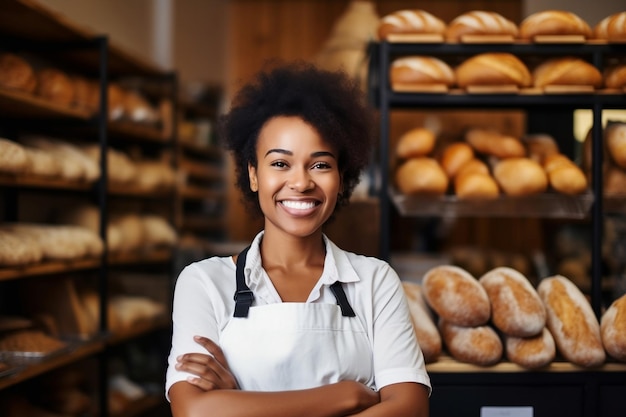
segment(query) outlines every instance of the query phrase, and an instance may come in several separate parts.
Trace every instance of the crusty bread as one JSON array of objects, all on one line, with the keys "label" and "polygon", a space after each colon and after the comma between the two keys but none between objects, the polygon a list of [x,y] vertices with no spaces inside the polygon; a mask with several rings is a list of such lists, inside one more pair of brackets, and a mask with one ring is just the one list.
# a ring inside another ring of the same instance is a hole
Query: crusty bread
[{"label": "crusty bread", "polygon": [[604,69],[603,74],[604,84],[606,88],[613,88],[620,89],[626,87],[626,63],[621,63],[619,64],[613,64],[608,66]]},{"label": "crusty bread", "polygon": [[550,135],[537,133],[524,136],[522,141],[527,149],[529,157],[541,164],[547,156],[560,153],[558,145],[554,138]]},{"label": "crusty bread", "polygon": [[492,129],[478,128],[470,128],[465,133],[465,141],[474,148],[477,152],[498,158],[524,157],[528,153],[520,139],[509,135],[502,134]]},{"label": "crusty bread", "polygon": [[465,172],[465,173],[457,175],[454,180],[454,187],[455,195],[460,199],[490,199],[498,197],[500,193],[500,191],[496,181],[491,175],[477,172]]},{"label": "crusty bread", "polygon": [[483,366],[488,366],[496,364],[502,357],[503,349],[502,342],[498,335],[492,327],[488,325],[484,325],[471,327],[458,326],[440,318],[439,325],[440,333],[446,347],[451,356],[457,360],[463,362]]},{"label": "crusty bread", "polygon": [[433,317],[423,297],[421,289],[421,285],[413,282],[403,281],[403,288],[406,295],[413,324],[419,344],[424,356],[425,362],[430,363],[436,361],[441,354],[442,346],[441,338]]},{"label": "crusty bread", "polygon": [[445,193],[448,187],[449,181],[447,176],[439,164],[435,159],[427,157],[419,157],[417,158],[411,158],[398,167],[395,177],[398,188],[402,193],[407,194],[441,195]]},{"label": "crusty bread", "polygon": [[432,268],[425,273],[422,283],[422,289],[424,297],[428,304],[439,316],[452,324],[463,326],[477,326],[486,324],[492,314],[488,296],[485,290],[474,277],[465,270],[459,267],[451,265],[441,265]]},{"label": "crusty bread", "polygon": [[409,159],[415,157],[421,157],[430,154],[434,148],[436,139],[435,133],[427,128],[417,127],[404,132],[400,137],[396,146],[396,155],[402,159]]},{"label": "crusty bread", "polygon": [[593,367],[601,365],[605,360],[605,353],[602,343],[599,323],[588,301],[580,290],[568,278],[558,275],[542,279],[538,286],[538,293],[545,305],[547,314],[547,326],[554,338],[558,350],[564,358],[574,364],[585,367]]},{"label": "crusty bread", "polygon": [[577,86],[591,86],[595,88],[601,87],[603,83],[602,73],[593,65],[581,58],[568,56],[563,57],[550,58],[538,65],[532,72],[533,82],[534,86],[541,88],[548,86],[558,85]]},{"label": "crusty bread", "polygon": [[604,313],[601,318],[601,336],[604,347],[610,356],[619,361],[626,362],[626,293],[614,301]]},{"label": "crusty bread", "polygon": [[7,139],[0,138],[0,172],[15,174],[22,174],[30,170],[31,160],[27,151],[21,144]]},{"label": "crusty bread", "polygon": [[53,68],[45,68],[40,70],[36,74],[37,79],[36,94],[39,96],[59,105],[70,106],[74,103],[75,91],[74,84],[66,73],[60,70]]},{"label": "crusty bread", "polygon": [[494,53],[484,53],[473,56],[463,61],[455,70],[456,82],[459,87],[464,88],[471,86],[492,86],[511,85],[519,87],[529,87],[532,83],[531,75],[526,65],[518,58],[514,54],[506,53],[492,52]]},{"label": "crusty bread", "polygon": [[512,268],[506,267],[497,267],[480,276],[479,281],[488,294],[492,310],[492,322],[494,326],[505,334],[518,337],[529,337],[538,335],[546,325],[546,313],[545,308],[535,289],[524,275]]},{"label": "crusty bread", "polygon": [[593,34],[596,39],[612,41],[621,41],[626,40],[626,11],[618,12],[608,16],[603,19],[594,27]]},{"label": "crusty bread", "polygon": [[608,124],[605,130],[605,134],[606,144],[610,158],[616,165],[623,169],[626,169],[626,122],[613,122]]},{"label": "crusty bread", "polygon": [[464,13],[453,19],[448,25],[446,31],[446,40],[449,42],[455,42],[462,41],[464,36],[469,35],[504,35],[509,36],[514,40],[518,35],[518,29],[517,25],[500,14],[492,11],[486,11],[476,10]]},{"label": "crusty bread", "polygon": [[35,73],[30,63],[23,58],[15,54],[9,53],[0,53],[0,87],[29,93],[33,93],[36,87],[36,80]]},{"label": "crusty bread", "polygon": [[543,167],[531,159],[522,157],[523,158],[510,158],[499,161],[495,166],[493,172],[495,179],[506,195],[513,196],[522,196],[536,194],[544,192],[547,188],[548,184],[548,177]]},{"label": "crusty bread", "polygon": [[591,28],[588,23],[572,12],[561,10],[544,10],[532,14],[523,19],[519,26],[519,35],[521,39],[532,40],[539,36],[566,36],[571,35],[582,36],[590,39],[592,32]]},{"label": "crusty bread", "polygon": [[395,59],[391,64],[390,69],[390,82],[393,88],[426,85],[444,85],[451,88],[455,83],[455,74],[452,68],[444,61],[435,57],[414,55]]},{"label": "crusty bread", "polygon": [[564,155],[560,154],[554,154],[545,158],[543,164],[545,170],[548,176],[549,183],[552,188],[561,193],[572,195],[579,194],[585,191],[588,185],[586,176],[580,167]]},{"label": "crusty bread", "polygon": [[474,159],[474,150],[469,144],[462,142],[454,142],[445,146],[441,154],[440,161],[442,167],[450,179],[454,178],[457,173],[465,164]]},{"label": "crusty bread", "polygon": [[506,356],[512,362],[522,367],[529,369],[535,369],[544,367],[550,364],[554,359],[556,355],[556,348],[554,339],[548,329],[545,326],[537,336],[523,338],[514,336],[504,335],[504,343]]},{"label": "crusty bread", "polygon": [[432,34],[443,35],[446,28],[445,22],[439,18],[424,10],[418,9],[408,9],[394,12],[383,17],[380,22],[378,29],[378,35],[381,40],[388,38],[390,34]]}]

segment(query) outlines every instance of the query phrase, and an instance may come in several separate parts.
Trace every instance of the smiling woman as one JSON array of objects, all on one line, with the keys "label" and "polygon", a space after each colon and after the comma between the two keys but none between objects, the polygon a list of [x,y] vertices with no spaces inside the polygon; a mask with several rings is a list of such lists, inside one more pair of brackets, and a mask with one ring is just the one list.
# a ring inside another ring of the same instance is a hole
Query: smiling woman
[{"label": "smiling woman", "polygon": [[429,378],[425,370],[423,355],[417,343],[402,286],[397,274],[386,262],[342,250],[326,237],[321,229],[341,206],[346,205],[369,159],[374,119],[357,84],[344,73],[323,71],[302,62],[276,66],[260,75],[238,93],[231,111],[221,119],[221,138],[234,156],[238,186],[250,210],[264,217],[264,227],[246,250],[234,257],[215,257],[191,264],[181,272],[176,285],[173,314],[174,330],[165,390],[175,417],[203,415],[240,416],[428,416]]}]

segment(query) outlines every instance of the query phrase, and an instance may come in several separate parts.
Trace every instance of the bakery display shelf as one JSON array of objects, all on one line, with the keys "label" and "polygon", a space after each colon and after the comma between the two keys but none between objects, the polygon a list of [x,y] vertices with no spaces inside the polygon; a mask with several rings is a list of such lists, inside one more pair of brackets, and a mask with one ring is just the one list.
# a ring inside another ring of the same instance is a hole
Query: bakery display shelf
[{"label": "bakery display shelf", "polygon": [[148,412],[162,405],[165,401],[163,397],[159,395],[147,395],[139,399],[131,402],[122,410],[118,413],[113,413],[111,417],[131,417],[144,415]]},{"label": "bakery display shelf", "polygon": [[172,199],[175,193],[174,188],[167,188],[147,189],[131,185],[110,184],[108,188],[108,193],[113,196],[153,199]]},{"label": "bakery display shelf", "polygon": [[186,214],[182,224],[181,229],[189,231],[204,232],[214,232],[219,231],[223,228],[223,224],[222,220],[218,217],[211,217],[206,214]]},{"label": "bakery display shelf", "polygon": [[23,118],[34,119],[48,119],[57,118],[77,119],[86,121],[93,117],[92,113],[86,110],[57,104],[34,95],[23,92],[4,89],[0,89],[0,107],[3,117]]},{"label": "bakery display shelf", "polygon": [[25,188],[48,189],[75,191],[91,191],[95,184],[83,181],[71,181],[66,179],[49,177],[36,176],[31,174],[0,174],[0,186]]},{"label": "bakery display shelf", "polygon": [[592,193],[588,191],[583,194],[574,196],[555,193],[546,193],[519,197],[503,196],[493,199],[479,200],[481,199],[468,200],[460,199],[454,195],[434,196],[404,195],[393,187],[389,187],[389,196],[400,214],[404,216],[425,217],[517,217],[573,219],[583,219],[588,216],[594,199]]},{"label": "bakery display shelf", "polygon": [[221,158],[222,150],[221,152],[220,148],[214,145],[202,145],[192,141],[188,140],[181,140],[180,137],[178,143],[183,150],[201,157],[206,157],[214,159],[218,159]]},{"label": "bakery display shelf", "polygon": [[614,196],[605,196],[603,200],[603,209],[605,213],[610,214],[626,214],[626,195],[616,195]]},{"label": "bakery display shelf", "polygon": [[222,170],[218,167],[207,164],[203,162],[198,162],[192,161],[188,159],[184,159],[179,163],[179,168],[183,173],[189,177],[210,181],[217,181],[221,180],[223,175]]},{"label": "bakery display shelf", "polygon": [[133,324],[131,328],[112,333],[106,342],[109,345],[116,345],[158,330],[164,329],[171,325],[171,319],[165,315],[160,315],[162,316],[155,317],[149,320],[143,320]]},{"label": "bakery display shelf", "polygon": [[4,378],[0,379],[0,390],[30,379],[50,371],[75,362],[84,358],[100,352],[104,350],[104,344],[102,340],[93,340],[74,343],[68,351],[59,353],[46,358],[38,359],[29,363],[23,362],[18,371]]},{"label": "bakery display shelf", "polygon": [[159,263],[168,262],[172,259],[173,252],[172,248],[166,247],[168,248],[153,248],[129,251],[110,252],[108,256],[108,261],[110,265],[126,265],[144,263]]},{"label": "bakery display shelf", "polygon": [[192,200],[207,200],[207,199],[220,201],[225,198],[223,192],[209,189],[209,188],[191,185],[184,185],[180,190],[180,196],[185,199]]},{"label": "bakery display shelf", "polygon": [[170,138],[165,135],[162,130],[154,126],[148,125],[143,125],[135,122],[125,121],[110,121],[108,125],[109,134],[116,139],[123,139],[137,141],[151,142],[165,144],[170,142]]},{"label": "bakery display shelf", "polygon": [[57,261],[47,261],[35,264],[20,266],[7,267],[7,266],[0,267],[0,281],[4,281],[36,276],[45,275],[57,274],[97,268],[102,267],[102,262],[100,258],[84,258],[84,259]]}]

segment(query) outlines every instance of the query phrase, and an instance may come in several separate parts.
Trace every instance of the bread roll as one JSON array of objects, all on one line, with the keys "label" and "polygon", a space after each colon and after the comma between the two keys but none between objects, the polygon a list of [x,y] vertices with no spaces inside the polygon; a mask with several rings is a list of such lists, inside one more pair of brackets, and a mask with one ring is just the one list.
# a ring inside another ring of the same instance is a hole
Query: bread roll
[{"label": "bread roll", "polygon": [[418,158],[412,158],[403,163],[396,171],[396,183],[401,193],[408,194],[441,195],[445,193],[448,187],[449,181],[447,176],[439,164],[435,159],[426,157],[420,157]]},{"label": "bread roll", "polygon": [[572,12],[560,10],[544,10],[530,15],[523,19],[519,26],[519,35],[521,39],[528,40],[533,40],[539,36],[582,36],[586,39],[591,37],[592,31],[588,23]]},{"label": "bread roll", "polygon": [[626,293],[612,303],[602,316],[601,321],[601,335],[603,344],[608,354],[615,359],[622,362],[626,362]]},{"label": "bread roll", "polygon": [[532,134],[524,137],[522,141],[529,152],[527,156],[541,164],[547,156],[560,153],[558,145],[553,137],[547,134]]},{"label": "bread roll", "polygon": [[588,185],[586,177],[582,170],[575,163],[565,156],[561,154],[554,154],[545,158],[543,165],[547,173],[550,186],[555,190],[561,193],[572,195],[580,194],[586,190]]},{"label": "bread roll", "polygon": [[488,366],[496,364],[502,358],[503,348],[502,343],[496,332],[489,325],[485,325],[473,327],[466,327],[453,324],[445,320],[440,320],[439,324],[439,328],[444,343],[452,357],[461,362],[473,364],[481,366]]},{"label": "bread roll", "polygon": [[69,106],[73,104],[75,95],[74,85],[68,75],[61,71],[53,68],[43,68],[36,73],[37,81],[36,94],[52,102],[60,105]]},{"label": "bread roll", "polygon": [[381,19],[378,29],[378,33],[379,39],[383,40],[388,38],[390,34],[432,34],[443,35],[446,28],[445,22],[432,14],[423,10],[417,9],[410,9],[408,10],[400,10],[387,15]]},{"label": "bread roll", "polygon": [[462,165],[456,174],[457,177],[467,174],[474,173],[489,175],[490,171],[486,163],[479,159],[474,158]]},{"label": "bread roll", "polygon": [[460,142],[455,142],[445,146],[440,159],[440,164],[450,179],[454,178],[457,173],[465,164],[474,159],[474,151],[472,147],[466,143]]},{"label": "bread roll", "polygon": [[455,83],[455,74],[451,67],[441,59],[429,56],[406,56],[395,60],[391,63],[390,70],[390,81],[393,88],[427,85],[444,85],[451,88]]},{"label": "bread roll", "polygon": [[518,138],[511,136],[502,134],[492,129],[473,128],[466,131],[465,136],[465,141],[474,148],[477,152],[498,158],[503,158],[522,157],[526,156],[526,150],[522,142]]},{"label": "bread roll", "polygon": [[26,172],[30,169],[31,162],[29,155],[25,148],[20,144],[7,139],[0,138],[0,172],[15,174],[21,174]]},{"label": "bread roll", "polygon": [[425,128],[419,127],[411,129],[403,134],[398,140],[398,143],[396,147],[396,155],[402,159],[409,159],[415,157],[420,157],[428,155],[434,149],[436,138],[434,132]]},{"label": "bread roll", "polygon": [[504,343],[506,356],[511,362],[528,369],[538,369],[549,365],[554,359],[556,355],[556,348],[554,339],[548,329],[545,326],[538,335],[531,337],[524,338],[506,335],[504,335]]},{"label": "bread roll", "polygon": [[593,34],[596,39],[612,41],[621,41],[626,40],[626,11],[618,12],[604,18],[594,27]]},{"label": "bread roll", "polygon": [[487,86],[510,85],[521,87],[529,87],[532,83],[531,75],[525,64],[518,58],[514,55],[509,53],[485,53],[476,55],[465,60],[455,69],[456,82],[459,87],[464,88],[471,86]]},{"label": "bread roll", "polygon": [[614,122],[609,124],[608,124],[605,130],[606,145],[612,161],[621,168],[626,169],[626,123],[618,122]]},{"label": "bread roll", "polygon": [[546,325],[546,312],[543,304],[536,291],[527,278],[518,271],[508,267],[498,267],[486,273],[478,279],[480,283],[485,289],[490,299],[492,311],[492,321],[495,327],[507,335],[518,337],[529,337],[538,335]]},{"label": "bread roll", "polygon": [[15,54],[9,53],[0,53],[0,87],[21,91],[28,93],[32,93],[35,91],[37,80],[33,69],[31,66],[26,60]]},{"label": "bread roll", "polygon": [[500,191],[495,179],[491,175],[477,172],[467,172],[461,175],[457,175],[454,180],[454,190],[457,197],[462,200],[471,199],[491,199],[499,197]]},{"label": "bread roll", "polygon": [[436,361],[441,354],[442,346],[441,337],[434,320],[423,298],[420,284],[406,281],[402,281],[403,288],[407,298],[412,321],[420,347],[423,353],[426,364]]},{"label": "bread roll", "polygon": [[446,40],[449,42],[457,42],[462,40],[465,35],[504,35],[509,36],[513,39],[517,38],[518,34],[518,30],[517,25],[500,14],[492,11],[471,11],[458,16],[449,23],[446,30]]},{"label": "bread roll", "polygon": [[615,64],[607,66],[604,70],[603,73],[604,84],[606,88],[611,88],[620,89],[626,87],[626,64],[622,63],[623,64]]},{"label": "bread roll", "polygon": [[601,365],[605,359],[605,353],[602,343],[599,324],[589,303],[581,291],[568,279],[559,275],[545,278],[538,284],[538,292],[546,308],[547,316],[547,326],[554,338],[558,350],[566,360],[583,367],[592,367]]},{"label": "bread roll", "polygon": [[528,158],[508,158],[498,162],[494,168],[494,177],[504,193],[510,196],[522,196],[536,194],[546,191],[548,184],[548,178],[544,169],[536,162]]},{"label": "bread roll", "polygon": [[602,86],[603,80],[601,72],[594,66],[581,58],[573,57],[559,57],[549,59],[538,65],[533,71],[533,80],[534,86],[542,88],[546,86],[558,85],[581,86],[592,86],[597,89]]},{"label": "bread roll", "polygon": [[609,167],[605,172],[603,177],[604,179],[604,194],[608,196],[622,196],[626,195],[626,170],[616,167]]},{"label": "bread roll", "polygon": [[491,309],[488,296],[485,290],[474,277],[465,270],[459,267],[450,265],[442,265],[430,269],[423,277],[422,286],[423,295],[428,304],[440,317],[452,324],[463,326],[478,326],[487,323],[491,314]]}]

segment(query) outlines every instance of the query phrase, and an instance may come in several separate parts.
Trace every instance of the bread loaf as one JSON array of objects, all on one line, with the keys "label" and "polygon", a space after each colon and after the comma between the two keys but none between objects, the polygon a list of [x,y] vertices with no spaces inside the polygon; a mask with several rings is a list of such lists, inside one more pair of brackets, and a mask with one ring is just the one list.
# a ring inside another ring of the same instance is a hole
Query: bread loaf
[{"label": "bread loaf", "polygon": [[441,265],[428,270],[423,278],[422,289],[424,297],[428,304],[440,317],[452,324],[463,326],[475,326],[484,325],[490,319],[491,309],[488,296],[485,290],[474,277],[465,270],[459,267],[451,265]]},{"label": "bread loaf", "polygon": [[465,132],[465,141],[474,148],[477,152],[498,158],[525,157],[527,152],[521,140],[515,137],[502,134],[492,129],[472,128]]},{"label": "bread loaf", "polygon": [[407,298],[412,321],[420,347],[423,353],[426,364],[436,361],[441,354],[442,346],[441,337],[431,313],[423,298],[421,287],[419,284],[407,281],[402,281],[403,288]]},{"label": "bread loaf", "polygon": [[390,34],[432,34],[443,35],[446,28],[444,21],[435,16],[430,13],[420,9],[410,9],[408,10],[400,10],[387,15],[381,19],[378,29],[378,33],[379,39],[383,40],[388,38]]},{"label": "bread loaf", "polygon": [[407,56],[396,59],[391,63],[390,70],[390,81],[392,88],[396,89],[407,88],[412,86],[431,85],[443,85],[449,87],[455,85],[455,74],[451,67],[441,59],[429,56],[419,56]]},{"label": "bread loaf", "polygon": [[449,178],[454,178],[457,173],[465,164],[474,159],[474,151],[472,147],[466,143],[460,142],[454,142],[445,146],[442,152],[440,160],[441,165]]},{"label": "bread loaf", "polygon": [[608,168],[605,172],[603,177],[604,179],[604,194],[608,196],[622,196],[626,195],[626,170],[613,166]]},{"label": "bread loaf", "polygon": [[549,59],[538,65],[532,72],[534,86],[542,88],[548,86],[558,85],[581,86],[590,86],[597,88],[602,86],[603,80],[601,72],[594,66],[583,59],[576,57],[560,57]]},{"label": "bread loaf", "polygon": [[604,70],[603,73],[604,84],[606,88],[610,88],[619,89],[626,87],[626,64],[622,63],[623,64],[615,64],[607,66]]},{"label": "bread loaf", "polygon": [[30,161],[27,171],[28,173],[36,176],[49,177],[58,177],[61,173],[61,161],[57,160],[52,154],[44,150],[30,147],[24,147]]},{"label": "bread loaf", "polygon": [[443,195],[446,191],[449,183],[448,177],[435,159],[427,157],[421,157],[417,158],[411,158],[398,167],[395,177],[398,188],[403,194]]},{"label": "bread loaf", "polygon": [[532,83],[531,75],[525,64],[513,54],[493,52],[494,53],[485,53],[476,55],[465,60],[455,69],[456,82],[459,87],[464,88],[471,86],[492,86],[511,85],[519,87],[529,87]]},{"label": "bread loaf", "polygon": [[543,36],[581,36],[586,39],[591,37],[592,31],[588,23],[572,12],[560,10],[544,10],[530,15],[523,19],[519,26],[519,35],[521,39],[530,40],[535,40],[536,37]]},{"label": "bread loaf", "polygon": [[613,122],[608,124],[607,125],[605,131],[606,144],[611,160],[618,166],[623,169],[626,169],[626,122]]},{"label": "bread loaf", "polygon": [[435,134],[430,130],[422,127],[418,127],[409,130],[400,136],[396,149],[396,155],[402,159],[408,159],[416,157],[422,157],[428,155],[434,149],[436,138]]},{"label": "bread loaf", "polygon": [[465,172],[467,173],[457,175],[454,180],[454,188],[455,194],[458,198],[463,200],[468,199],[490,199],[499,197],[500,191],[495,179],[491,175],[477,172]]},{"label": "bread loaf", "polygon": [[492,11],[480,11],[478,10],[465,13],[458,16],[449,23],[446,30],[446,40],[449,42],[455,42],[462,41],[464,36],[469,35],[503,35],[510,36],[512,40],[518,37],[518,29],[517,25],[500,14]]},{"label": "bread loaf", "polygon": [[546,324],[546,314],[544,306],[535,289],[524,275],[518,271],[508,267],[499,267],[489,271],[479,278],[480,284],[485,288],[490,300],[492,312],[492,322],[495,327],[507,335],[518,337],[529,337],[539,335]]},{"label": "bread loaf", "polygon": [[621,41],[626,40],[626,11],[619,12],[606,17],[599,22],[594,28],[593,33],[596,39],[612,41]]},{"label": "bread loaf", "polygon": [[7,139],[0,138],[0,172],[15,174],[25,173],[29,170],[31,162],[29,155],[25,148],[20,144]]},{"label": "bread loaf", "polygon": [[439,327],[441,336],[447,349],[452,357],[461,362],[473,364],[481,366],[488,366],[496,364],[502,358],[503,348],[502,343],[499,337],[492,327],[486,325],[471,327],[458,326],[445,320],[439,320]]},{"label": "bread loaf", "polygon": [[72,79],[74,86],[75,93],[74,98],[74,103],[76,107],[84,109],[93,112],[97,111],[100,106],[100,95],[99,84],[95,81],[79,76],[73,76]]},{"label": "bread loaf", "polygon": [[475,173],[490,175],[490,170],[486,163],[481,160],[477,158],[474,158],[462,165],[456,174],[457,178],[458,177],[466,174]]},{"label": "bread loaf", "polygon": [[37,83],[34,71],[30,64],[24,59],[16,54],[8,53],[0,53],[0,87],[8,89],[20,91],[28,93],[34,93]]},{"label": "bread loaf", "polygon": [[608,354],[615,359],[619,361],[626,362],[626,293],[613,302],[601,317],[601,335],[603,344]]},{"label": "bread loaf", "polygon": [[543,165],[544,159],[548,156],[560,153],[558,145],[553,137],[547,134],[531,134],[524,137],[522,141],[527,149],[528,153],[528,157]]},{"label": "bread loaf", "polygon": [[69,106],[73,104],[75,95],[74,85],[68,75],[58,69],[52,68],[43,68],[36,73],[37,81],[36,94],[54,103],[65,106]]},{"label": "bread loaf", "polygon": [[543,167],[536,162],[528,158],[510,158],[499,161],[494,168],[494,177],[504,193],[510,196],[522,196],[536,194],[544,192],[547,188],[548,184],[548,177]]},{"label": "bread loaf", "polygon": [[583,367],[592,367],[601,365],[605,359],[605,353],[602,343],[599,324],[589,303],[581,291],[568,279],[559,275],[542,279],[538,286],[538,292],[546,308],[547,316],[547,326],[554,338],[558,350],[566,360]]},{"label": "bread loaf", "polygon": [[570,195],[580,194],[586,190],[588,185],[586,177],[582,170],[575,163],[565,156],[561,154],[554,154],[545,158],[543,165],[548,176],[548,180],[551,187],[558,192]]},{"label": "bread loaf", "polygon": [[506,356],[511,362],[528,369],[538,369],[549,365],[554,359],[556,355],[556,348],[554,339],[548,329],[545,326],[537,336],[523,338],[514,336],[504,335],[504,343]]}]

